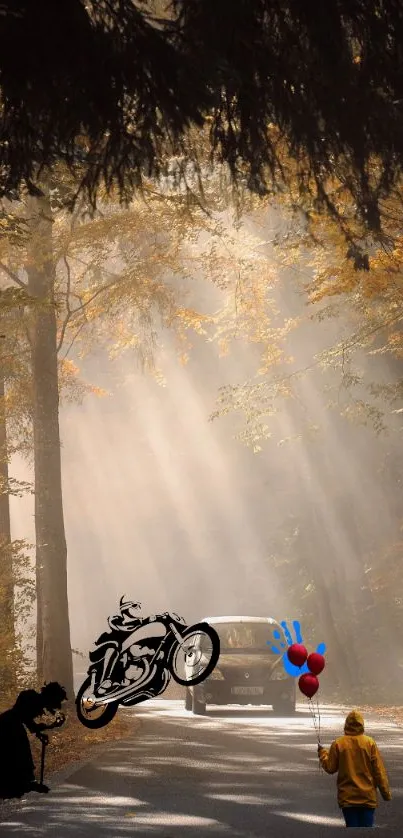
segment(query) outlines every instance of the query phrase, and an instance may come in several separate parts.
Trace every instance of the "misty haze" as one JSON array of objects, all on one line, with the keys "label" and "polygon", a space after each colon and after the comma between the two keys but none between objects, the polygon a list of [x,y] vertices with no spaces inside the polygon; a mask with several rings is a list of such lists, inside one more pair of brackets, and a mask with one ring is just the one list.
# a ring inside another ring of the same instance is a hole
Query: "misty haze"
[{"label": "misty haze", "polygon": [[217,0],[65,0],[36,2],[4,0],[0,6],[0,817],[2,838],[126,838],[130,832],[144,838],[291,838],[322,835],[330,828],[379,826],[400,837],[403,814],[403,574],[403,303],[403,206],[402,63],[403,16],[398,3],[330,0],[325,3]]}]

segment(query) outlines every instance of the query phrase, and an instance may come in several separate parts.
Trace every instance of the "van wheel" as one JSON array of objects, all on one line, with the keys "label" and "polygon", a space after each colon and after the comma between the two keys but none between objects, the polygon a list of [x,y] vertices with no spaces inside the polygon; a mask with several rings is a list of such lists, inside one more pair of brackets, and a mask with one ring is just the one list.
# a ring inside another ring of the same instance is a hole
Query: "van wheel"
[{"label": "van wheel", "polygon": [[191,711],[192,709],[192,696],[189,690],[187,689],[186,688],[185,697],[185,710],[187,711]]},{"label": "van wheel", "polygon": [[195,693],[193,693],[192,700],[192,711],[194,715],[205,715],[206,711],[206,703],[202,701],[199,701],[195,695]]}]

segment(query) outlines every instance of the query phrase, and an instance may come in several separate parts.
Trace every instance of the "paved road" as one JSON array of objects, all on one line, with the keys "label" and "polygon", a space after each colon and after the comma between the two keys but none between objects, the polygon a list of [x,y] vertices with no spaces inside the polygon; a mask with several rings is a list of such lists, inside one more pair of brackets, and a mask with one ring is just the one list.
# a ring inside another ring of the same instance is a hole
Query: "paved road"
[{"label": "paved road", "polygon": [[[259,838],[327,835],[343,826],[335,800],[335,779],[318,771],[313,725],[307,709],[302,706],[291,720],[276,718],[270,709],[211,709],[206,717],[192,717],[178,701],[153,701],[136,710],[143,725],[131,741],[109,745],[101,758],[74,773],[47,796],[33,795],[1,816],[0,838],[21,836],[67,838],[124,838],[131,836],[166,838]],[[376,737],[384,753],[391,779],[394,801],[388,804],[381,803],[377,813],[379,828],[389,835],[401,836],[403,820],[403,732],[393,724],[369,718],[366,730]],[[344,708],[322,708],[322,742],[327,743],[341,731]]]}]

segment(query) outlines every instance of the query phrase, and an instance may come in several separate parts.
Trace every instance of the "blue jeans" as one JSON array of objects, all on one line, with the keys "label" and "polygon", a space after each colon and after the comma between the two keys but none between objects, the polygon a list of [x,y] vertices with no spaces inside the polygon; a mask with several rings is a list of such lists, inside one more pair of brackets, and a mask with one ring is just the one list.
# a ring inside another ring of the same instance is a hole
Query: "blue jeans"
[{"label": "blue jeans", "polygon": [[373,827],[374,823],[375,809],[359,806],[354,806],[352,807],[346,807],[342,809],[345,820],[346,827]]}]

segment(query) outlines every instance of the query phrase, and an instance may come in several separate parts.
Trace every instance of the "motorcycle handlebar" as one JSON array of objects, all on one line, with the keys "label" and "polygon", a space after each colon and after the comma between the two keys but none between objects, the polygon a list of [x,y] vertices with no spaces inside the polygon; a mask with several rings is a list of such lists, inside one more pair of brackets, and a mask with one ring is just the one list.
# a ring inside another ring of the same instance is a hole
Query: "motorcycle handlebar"
[{"label": "motorcycle handlebar", "polygon": [[172,620],[186,625],[186,621],[176,614],[172,614],[169,612],[164,612],[161,614],[157,614],[142,618],[141,617],[133,618],[133,624],[128,623],[124,624],[116,625],[115,621],[118,619],[118,615],[108,618],[108,623],[110,628],[117,629],[120,631],[131,631],[134,624],[145,624],[156,621],[160,619]]}]

